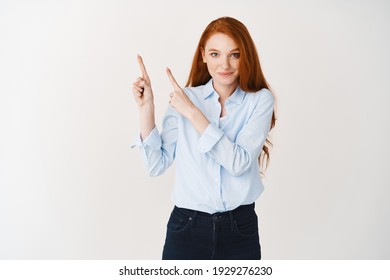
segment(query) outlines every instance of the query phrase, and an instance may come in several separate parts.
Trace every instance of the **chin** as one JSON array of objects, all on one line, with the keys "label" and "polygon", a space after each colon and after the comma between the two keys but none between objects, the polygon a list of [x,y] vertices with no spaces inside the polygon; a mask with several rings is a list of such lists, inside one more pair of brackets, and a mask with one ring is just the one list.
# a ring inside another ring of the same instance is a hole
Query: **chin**
[{"label": "chin", "polygon": [[238,77],[231,77],[223,78],[219,77],[213,80],[216,80],[214,81],[222,85],[226,86],[230,86],[236,84],[238,85]]}]

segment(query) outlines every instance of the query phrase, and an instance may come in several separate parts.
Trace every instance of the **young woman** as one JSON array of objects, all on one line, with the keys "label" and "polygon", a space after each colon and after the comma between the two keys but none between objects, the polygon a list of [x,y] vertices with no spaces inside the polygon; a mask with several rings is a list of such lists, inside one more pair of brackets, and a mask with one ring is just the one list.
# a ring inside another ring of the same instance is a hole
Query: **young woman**
[{"label": "young woman", "polygon": [[258,167],[264,167],[263,162],[269,160],[269,151],[267,146],[272,145],[266,137],[275,124],[274,98],[261,70],[259,59],[254,43],[246,27],[236,19],[228,17],[222,17],[211,22],[204,31],[197,47],[187,85],[184,89],[177,83],[170,70],[166,70],[173,87],[167,111],[163,119],[162,130],[160,134],[155,125],[153,94],[150,80],[140,55],[138,61],[142,75],[133,84],[133,93],[140,112],[140,137],[136,144],[141,148],[146,169],[151,176],[161,175],[176,159],[176,176],[172,199],[175,205],[167,225],[166,237],[162,259],[261,259],[257,216],[255,212],[254,203],[264,189]]}]

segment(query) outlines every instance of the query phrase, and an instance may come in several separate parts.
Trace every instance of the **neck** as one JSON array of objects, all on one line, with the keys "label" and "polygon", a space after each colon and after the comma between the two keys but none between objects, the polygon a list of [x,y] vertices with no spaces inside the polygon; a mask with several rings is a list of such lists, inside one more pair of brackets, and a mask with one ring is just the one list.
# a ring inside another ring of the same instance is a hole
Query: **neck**
[{"label": "neck", "polygon": [[213,86],[216,91],[222,100],[226,99],[232,95],[232,94],[236,89],[238,85],[238,82],[230,85],[223,85],[217,84],[213,82]]}]

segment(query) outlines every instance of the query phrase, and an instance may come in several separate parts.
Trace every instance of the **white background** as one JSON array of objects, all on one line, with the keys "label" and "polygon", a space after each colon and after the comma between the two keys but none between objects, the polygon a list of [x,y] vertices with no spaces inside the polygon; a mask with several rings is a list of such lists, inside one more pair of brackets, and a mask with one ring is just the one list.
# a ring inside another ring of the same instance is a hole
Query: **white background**
[{"label": "white background", "polygon": [[149,178],[145,173],[139,150],[129,148],[139,131],[138,113],[132,97],[130,85],[139,74],[136,53],[143,55],[155,91],[156,119],[159,128],[166,108],[171,87],[163,69],[169,65],[180,84],[185,84],[196,45],[202,32],[210,21],[225,15],[237,18],[247,26],[259,50],[263,70],[277,98],[277,123],[271,137],[274,147],[264,183],[267,188],[256,204],[259,217],[263,259],[390,259],[390,169],[390,114],[389,110],[390,38],[390,3],[386,1],[209,1],[205,0],[191,1],[168,0],[160,1],[10,1],[0,0],[0,259],[160,259],[168,216],[173,206],[169,199],[174,179],[174,165],[161,177]]}]

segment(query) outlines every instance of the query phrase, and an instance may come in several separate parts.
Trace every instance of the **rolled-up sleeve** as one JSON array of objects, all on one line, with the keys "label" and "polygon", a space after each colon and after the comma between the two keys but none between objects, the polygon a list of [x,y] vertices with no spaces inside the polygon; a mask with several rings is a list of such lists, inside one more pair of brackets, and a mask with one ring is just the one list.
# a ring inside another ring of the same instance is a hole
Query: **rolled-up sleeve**
[{"label": "rolled-up sleeve", "polygon": [[141,148],[149,147],[154,150],[159,150],[161,147],[161,140],[157,127],[155,126],[147,137],[143,140],[142,140],[140,135],[138,136],[131,147],[131,148],[135,148],[133,147],[137,146]]},{"label": "rolled-up sleeve", "polygon": [[150,176],[157,176],[162,174],[172,163],[174,159],[178,132],[177,131],[177,118],[176,114],[170,106],[169,107],[163,119],[163,126],[161,134],[160,134],[156,126],[144,140],[142,140],[139,134],[131,148],[137,146],[141,149],[145,169]]},{"label": "rolled-up sleeve", "polygon": [[274,102],[274,98],[271,92],[267,90],[263,90],[260,95],[256,105],[247,122],[245,123],[234,141],[227,137],[222,130],[210,124],[201,136],[199,142],[199,148],[201,152],[211,157],[229,172],[232,176],[240,176],[252,166],[256,163],[269,132],[273,112]]},{"label": "rolled-up sleeve", "polygon": [[219,128],[215,127],[215,125],[211,123],[210,123],[199,139],[199,149],[202,153],[206,153],[210,151],[223,136],[225,134]]}]

